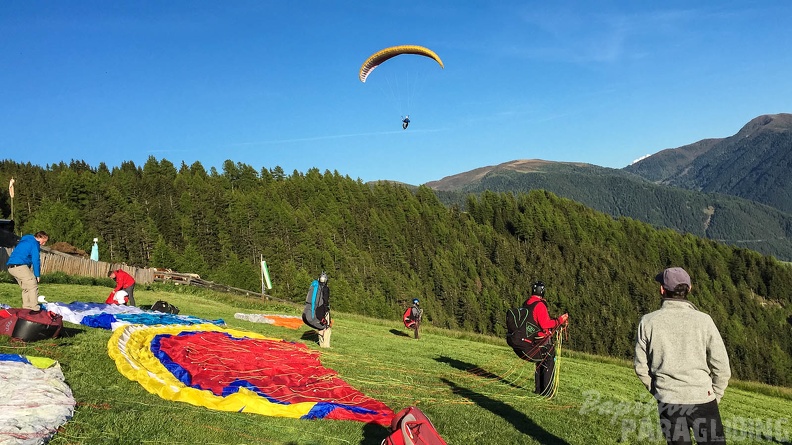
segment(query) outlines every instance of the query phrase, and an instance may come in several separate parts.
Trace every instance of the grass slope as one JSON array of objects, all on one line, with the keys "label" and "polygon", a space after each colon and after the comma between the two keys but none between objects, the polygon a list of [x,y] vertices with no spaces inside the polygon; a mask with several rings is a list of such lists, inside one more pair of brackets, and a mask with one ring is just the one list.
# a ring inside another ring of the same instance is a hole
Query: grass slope
[{"label": "grass slope", "polygon": [[[321,362],[364,393],[381,400],[395,411],[414,404],[423,409],[449,444],[578,444],[659,443],[656,406],[625,361],[563,351],[560,392],[550,401],[533,396],[533,365],[518,360],[501,339],[426,327],[420,340],[414,340],[398,321],[379,320],[336,312],[332,348],[321,352]],[[311,421],[216,411],[161,399],[120,375],[107,353],[108,331],[66,324],[82,331],[72,337],[26,344],[0,336],[0,353],[46,356],[58,360],[78,402],[75,415],[56,435],[50,444],[379,444],[388,432],[380,426],[344,421]],[[731,442],[754,443],[788,443],[792,434],[792,390],[736,381],[728,389],[721,406]],[[181,313],[210,319],[223,318],[229,326],[308,344],[318,350],[312,329],[293,330],[234,319],[234,312],[273,312],[298,315],[301,307],[185,288],[137,288],[137,304],[148,305],[163,299],[181,308]],[[103,301],[110,289],[96,286],[43,284],[40,291],[51,301]],[[20,289],[15,284],[0,283],[0,303],[20,305]],[[572,324],[569,335],[576,335]]]}]

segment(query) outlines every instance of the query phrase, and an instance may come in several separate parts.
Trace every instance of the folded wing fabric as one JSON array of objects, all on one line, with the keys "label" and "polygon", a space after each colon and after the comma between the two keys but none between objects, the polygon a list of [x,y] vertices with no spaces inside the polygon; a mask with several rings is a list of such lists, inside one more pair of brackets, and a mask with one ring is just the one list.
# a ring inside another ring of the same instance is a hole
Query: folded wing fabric
[{"label": "folded wing fabric", "polygon": [[302,344],[266,337],[256,333],[222,328],[208,324],[192,326],[158,326],[128,325],[115,330],[108,344],[108,351],[120,372],[129,379],[138,382],[148,391],[165,399],[183,402],[216,410],[254,413],[269,416],[314,419],[352,420],[389,426],[394,412],[384,404],[363,394],[345,382],[332,369],[324,368],[319,361],[319,353]]},{"label": "folded wing fabric", "polygon": [[69,420],[73,415],[76,402],[69,387],[66,383],[58,362],[47,358],[23,356],[14,354],[0,354],[0,444],[26,445],[46,443],[56,432],[58,428]]}]

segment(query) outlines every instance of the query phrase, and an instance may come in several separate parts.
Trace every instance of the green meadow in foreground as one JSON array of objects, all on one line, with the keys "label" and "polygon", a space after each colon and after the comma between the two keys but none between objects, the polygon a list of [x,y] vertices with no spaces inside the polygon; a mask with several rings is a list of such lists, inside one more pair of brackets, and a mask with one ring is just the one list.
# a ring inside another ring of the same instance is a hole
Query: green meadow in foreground
[{"label": "green meadow in foreground", "polygon": [[[396,411],[414,404],[424,411],[448,444],[570,444],[661,443],[655,403],[635,376],[628,361],[580,354],[562,349],[559,392],[552,401],[533,396],[533,365],[517,359],[503,339],[425,327],[419,340],[415,340],[398,320],[388,321],[335,312],[331,350],[321,350],[321,362],[358,390],[383,402]],[[50,444],[379,444],[389,433],[384,427],[348,421],[286,419],[234,412],[220,412],[159,398],[121,375],[106,352],[110,331],[65,323],[67,327],[79,330],[75,336],[26,344],[0,336],[0,353],[44,356],[58,360],[77,401],[74,417],[55,434]],[[138,305],[150,305],[160,299],[180,307],[181,313],[209,319],[223,318],[230,327],[303,343],[318,351],[315,333],[306,327],[295,330],[234,319],[235,312],[300,314],[301,306],[181,287],[155,287],[135,289]],[[732,381],[720,406],[730,443],[788,443],[792,438],[792,389]],[[110,289],[105,287],[43,283],[40,291],[51,302],[103,302]],[[0,282],[0,302],[18,307],[21,299],[19,286]],[[575,336],[574,313],[568,335]]]}]

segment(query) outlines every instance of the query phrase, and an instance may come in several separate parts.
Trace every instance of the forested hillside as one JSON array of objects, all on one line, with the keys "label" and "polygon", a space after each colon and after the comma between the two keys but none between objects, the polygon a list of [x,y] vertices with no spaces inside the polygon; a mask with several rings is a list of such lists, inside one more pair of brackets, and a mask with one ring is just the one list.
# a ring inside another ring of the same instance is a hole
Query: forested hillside
[{"label": "forested hillside", "polygon": [[734,135],[728,138],[707,140],[674,149],[663,150],[623,169],[654,181],[698,191],[723,193],[763,203],[788,213],[792,210],[792,116],[789,112],[755,117]]},{"label": "forested hillside", "polygon": [[750,249],[788,261],[792,260],[792,215],[764,204],[725,194],[699,192],[677,187],[656,184],[626,171],[588,164],[553,162],[537,160],[520,160],[459,174],[425,185],[438,191],[441,200],[446,203],[463,203],[466,195],[485,191],[517,193],[543,189],[616,217],[625,216],[652,224]]},{"label": "forested hillside", "polygon": [[[204,278],[252,290],[260,289],[258,263],[261,254],[268,262],[274,287],[271,296],[301,303],[309,282],[323,270],[329,272],[333,306],[341,310],[397,320],[407,300],[421,297],[432,325],[504,335],[504,310],[523,301],[533,280],[545,280],[552,313],[571,313],[570,348],[583,351],[631,358],[635,328],[641,315],[659,307],[658,286],[652,277],[665,266],[680,265],[689,270],[694,280],[693,301],[713,318],[723,332],[737,377],[792,386],[792,268],[768,256],[668,230],[658,230],[629,218],[616,219],[542,190],[523,194],[489,193],[467,197],[464,207],[443,205],[433,190],[385,183],[366,184],[334,172],[315,170],[287,175],[279,168],[257,170],[248,165],[226,161],[221,172],[207,171],[198,163],[178,166],[152,157],[141,168],[128,161],[111,170],[104,165],[94,168],[80,161],[43,167],[0,161],[0,180],[16,179],[14,218],[23,233],[46,229],[52,242],[64,241],[89,250],[92,237],[100,238],[100,259],[144,266],[157,266],[201,274]],[[0,196],[0,214],[9,217],[12,204],[5,190]]]}]

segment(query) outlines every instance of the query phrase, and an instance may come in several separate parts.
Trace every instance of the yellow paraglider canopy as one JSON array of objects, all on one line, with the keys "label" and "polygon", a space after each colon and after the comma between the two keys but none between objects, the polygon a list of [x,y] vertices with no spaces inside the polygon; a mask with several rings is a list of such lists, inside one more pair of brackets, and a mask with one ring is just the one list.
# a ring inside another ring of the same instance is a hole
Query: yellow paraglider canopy
[{"label": "yellow paraglider canopy", "polygon": [[360,80],[365,83],[368,76],[376,67],[387,60],[399,55],[406,54],[413,54],[428,57],[433,59],[439,64],[441,68],[444,68],[443,62],[436,53],[426,47],[415,45],[401,45],[386,48],[379,51],[370,56],[362,65],[360,69],[359,76]]}]

